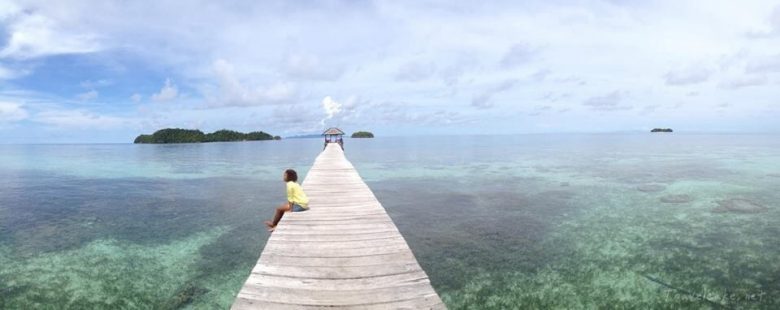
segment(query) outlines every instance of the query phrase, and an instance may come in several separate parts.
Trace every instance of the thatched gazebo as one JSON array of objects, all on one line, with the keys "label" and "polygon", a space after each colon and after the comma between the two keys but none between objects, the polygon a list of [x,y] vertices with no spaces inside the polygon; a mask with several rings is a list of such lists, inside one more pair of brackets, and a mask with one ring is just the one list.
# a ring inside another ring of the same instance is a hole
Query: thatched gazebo
[{"label": "thatched gazebo", "polygon": [[325,146],[327,147],[328,142],[329,143],[338,143],[341,147],[343,150],[343,139],[342,137],[345,133],[341,130],[340,129],[335,127],[331,127],[324,131],[322,135],[325,136]]}]

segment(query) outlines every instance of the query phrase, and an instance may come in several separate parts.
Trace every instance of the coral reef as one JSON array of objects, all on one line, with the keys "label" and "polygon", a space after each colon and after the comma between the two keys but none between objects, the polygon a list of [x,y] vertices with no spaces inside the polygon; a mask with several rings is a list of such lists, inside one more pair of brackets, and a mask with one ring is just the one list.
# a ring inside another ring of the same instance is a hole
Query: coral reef
[{"label": "coral reef", "polygon": [[673,195],[667,195],[660,198],[659,200],[664,203],[672,203],[676,204],[683,203],[688,203],[694,200],[693,199],[692,197],[686,194],[675,194]]},{"label": "coral reef", "polygon": [[752,200],[741,198],[733,198],[729,199],[721,200],[717,202],[718,206],[711,211],[718,213],[727,213],[725,212],[736,213],[751,214],[764,212],[769,209],[765,206]]}]

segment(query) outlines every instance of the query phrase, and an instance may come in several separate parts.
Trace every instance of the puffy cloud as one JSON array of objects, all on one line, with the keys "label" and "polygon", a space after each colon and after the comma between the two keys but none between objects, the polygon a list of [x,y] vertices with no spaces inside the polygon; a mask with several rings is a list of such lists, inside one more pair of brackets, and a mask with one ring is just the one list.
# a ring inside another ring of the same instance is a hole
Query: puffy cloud
[{"label": "puffy cloud", "polygon": [[641,111],[642,114],[649,114],[654,112],[658,109],[662,107],[661,106],[660,104],[653,104],[645,106],[644,106]]},{"label": "puffy cloud", "polygon": [[548,102],[557,102],[565,100],[568,100],[573,95],[569,92],[551,92],[553,91],[543,94],[540,98],[540,100]]},{"label": "puffy cloud", "polygon": [[0,65],[0,80],[9,79],[13,78],[16,76],[15,72],[7,68]]},{"label": "puffy cloud", "polygon": [[778,55],[767,56],[756,58],[747,63],[746,72],[751,73],[776,73],[780,72],[780,54],[776,54]]},{"label": "puffy cloud", "polygon": [[706,68],[698,66],[693,66],[681,70],[673,71],[668,72],[665,76],[666,85],[689,85],[701,83],[707,81],[712,73],[712,71]]},{"label": "puffy cloud", "polygon": [[130,120],[118,117],[97,114],[84,110],[51,110],[38,113],[33,117],[34,121],[48,125],[62,128],[79,129],[86,129],[95,128],[104,129],[121,127],[129,124]]},{"label": "puffy cloud", "polygon": [[535,72],[535,73],[531,75],[531,79],[534,81],[539,82],[544,81],[552,72],[551,70],[547,69],[542,69]]},{"label": "puffy cloud", "polygon": [[732,89],[737,89],[747,87],[764,85],[768,83],[767,75],[751,75],[735,78],[729,79],[721,82],[719,85],[721,88]]},{"label": "puffy cloud", "polygon": [[166,101],[170,101],[178,97],[178,88],[169,80],[171,79],[166,79],[165,84],[158,93],[152,94],[151,98],[155,101],[162,102]]},{"label": "puffy cloud", "polygon": [[295,100],[297,96],[297,91],[294,84],[287,82],[275,82],[266,84],[266,86],[257,86],[253,87],[245,85],[239,79],[234,66],[226,60],[221,59],[214,62],[213,69],[218,81],[217,93],[211,96],[209,106],[213,107],[242,106],[256,106],[289,103]]},{"label": "puffy cloud", "polygon": [[537,52],[536,49],[525,43],[517,44],[510,47],[504,55],[500,62],[501,66],[507,68],[511,68],[528,63],[533,59]]},{"label": "puffy cloud", "polygon": [[363,112],[362,108],[368,108],[369,102],[357,96],[351,96],[342,102],[338,102],[330,96],[326,96],[321,103],[323,110],[326,115],[320,122],[321,126],[325,126],[328,121],[334,121],[337,123],[344,121],[349,121],[353,120],[353,117],[359,116]]},{"label": "puffy cloud", "polygon": [[777,5],[772,11],[767,21],[768,23],[768,29],[763,30],[759,31],[749,31],[747,35],[750,38],[768,38],[780,35],[780,5]]},{"label": "puffy cloud", "polygon": [[292,54],[287,59],[286,68],[286,72],[289,77],[306,80],[318,80],[331,81],[336,80],[344,73],[344,69],[343,65],[325,63],[317,56],[309,54]]},{"label": "puffy cloud", "polygon": [[769,19],[770,24],[772,28],[772,33],[776,35],[780,35],[780,5],[779,5],[774,8],[774,9]]},{"label": "puffy cloud", "polygon": [[507,79],[498,84],[491,87],[479,94],[473,97],[471,102],[471,106],[482,109],[492,108],[495,105],[492,101],[493,96],[499,93],[507,91],[513,88],[518,81],[515,79]]},{"label": "puffy cloud", "polygon": [[367,108],[378,112],[366,118],[363,123],[372,125],[381,124],[388,124],[394,126],[400,124],[420,125],[435,126],[442,126],[463,123],[469,121],[461,112],[443,109],[429,110],[424,111],[420,110],[410,109],[416,105],[406,102],[381,102],[368,105]]},{"label": "puffy cloud", "polygon": [[341,111],[341,107],[342,105],[334,100],[329,96],[326,96],[322,101],[322,105],[324,110],[326,114],[326,119],[330,119],[332,118]]},{"label": "puffy cloud", "polygon": [[322,102],[322,106],[326,116],[319,122],[323,127],[328,123],[332,123],[335,125],[360,123],[364,120],[362,118],[367,114],[373,114],[371,102],[357,95],[351,95],[344,100],[338,102],[329,96],[324,98]]},{"label": "puffy cloud", "polygon": [[12,102],[0,102],[0,122],[10,122],[23,120],[28,117],[28,113],[20,104]]},{"label": "puffy cloud", "polygon": [[587,99],[587,100],[582,104],[589,107],[593,110],[602,111],[610,111],[625,110],[632,109],[632,106],[622,105],[623,100],[625,95],[619,91],[614,91],[604,95],[594,96]]},{"label": "puffy cloud", "polygon": [[[488,110],[505,98],[530,104],[551,104],[553,111],[570,108],[584,116],[569,126],[573,131],[589,117],[601,111],[627,109],[628,95],[636,110],[660,102],[686,101],[680,112],[689,113],[691,125],[705,115],[713,98],[735,96],[723,99],[741,103],[737,108],[751,111],[780,95],[772,80],[780,69],[778,57],[752,58],[773,48],[775,37],[759,39],[745,37],[747,31],[777,29],[778,16],[777,4],[761,1],[711,3],[706,7],[685,2],[662,1],[648,5],[625,5],[606,2],[536,1],[523,6],[513,2],[501,2],[477,8],[465,2],[372,2],[328,1],[303,4],[264,2],[230,5],[198,0],[184,11],[179,1],[142,1],[121,2],[84,0],[60,1],[27,0],[16,3],[0,0],[0,6],[11,3],[12,9],[0,8],[0,28],[8,34],[2,38],[0,79],[9,79],[26,69],[36,75],[63,68],[65,61],[86,80],[80,91],[98,90],[102,100],[89,106],[106,104],[120,113],[145,117],[162,111],[190,115],[192,123],[212,124],[229,116],[256,113],[256,119],[270,119],[278,114],[317,127],[325,115],[320,100],[330,93],[341,106],[328,122],[396,119],[403,121],[431,120],[426,124],[443,124],[448,120],[477,119],[473,131],[492,126],[504,126],[499,132],[524,130],[512,125],[529,111],[527,106],[505,104],[501,110]],[[32,81],[3,84],[8,87],[34,85],[27,90],[53,101],[68,102],[54,85],[70,85],[74,81]],[[174,101],[192,103],[185,106],[116,104],[138,90],[144,93],[129,99],[153,101],[170,96]],[[501,81],[515,79],[525,82],[544,81],[533,87],[500,87]],[[765,75],[768,83],[730,93],[727,89],[762,82],[746,78]],[[733,55],[745,50],[745,57],[734,57],[732,65],[715,67],[722,55]],[[338,95],[358,93],[372,101],[349,106],[349,98]],[[134,81],[161,81],[160,71],[176,80],[162,87]],[[366,108],[377,100],[400,103],[392,108]],[[711,69],[699,67],[672,69],[669,64],[713,64]],[[27,111],[47,110],[24,98],[19,98]],[[743,67],[747,72],[745,80],[727,80],[728,76],[739,76]],[[573,94],[549,96],[541,103],[539,98],[552,91]],[[116,81],[109,87],[102,88],[101,79]],[[46,56],[75,53],[83,55],[51,58]],[[659,82],[688,88],[657,87]],[[603,90],[622,89],[618,94],[599,93]],[[496,125],[495,117],[506,115],[506,121]],[[695,97],[684,97],[690,90],[700,94]],[[716,122],[700,122],[702,129]],[[581,94],[601,95],[585,99]],[[51,79],[64,77],[51,73]],[[715,79],[722,84],[709,85]]]},{"label": "puffy cloud", "polygon": [[16,8],[20,10],[8,14],[8,20],[12,21],[7,27],[9,34],[8,43],[0,52],[0,57],[5,58],[26,59],[52,55],[96,52],[101,49],[96,36],[87,32],[65,29],[58,21],[43,15],[38,14],[34,11],[29,11]]},{"label": "puffy cloud", "polygon": [[134,93],[134,94],[130,96],[130,98],[132,101],[137,103],[141,101],[142,97],[142,95],[138,93]]},{"label": "puffy cloud", "polygon": [[80,82],[80,86],[87,89],[92,89],[96,88],[105,87],[113,84],[114,83],[112,80],[108,79],[101,79],[97,80],[87,80]]},{"label": "puffy cloud", "polygon": [[412,61],[400,66],[395,76],[396,81],[414,82],[423,80],[431,77],[436,72],[436,67],[434,63],[430,62],[422,62]]},{"label": "puffy cloud", "polygon": [[97,98],[99,95],[99,93],[95,90],[94,89],[83,93],[81,93],[76,96],[79,100],[84,101],[92,100]]},{"label": "puffy cloud", "polygon": [[477,68],[479,63],[477,59],[473,54],[461,53],[456,55],[452,61],[440,70],[439,74],[446,86],[454,86],[459,83],[462,76],[468,72]]}]

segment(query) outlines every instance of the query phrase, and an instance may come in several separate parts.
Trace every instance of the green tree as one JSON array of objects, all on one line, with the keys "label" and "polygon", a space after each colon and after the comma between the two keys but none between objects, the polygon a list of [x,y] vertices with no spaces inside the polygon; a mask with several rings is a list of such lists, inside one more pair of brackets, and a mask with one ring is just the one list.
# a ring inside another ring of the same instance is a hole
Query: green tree
[{"label": "green tree", "polygon": [[185,143],[216,142],[245,141],[250,140],[254,141],[261,140],[272,140],[276,137],[262,131],[258,131],[247,133],[243,133],[236,131],[224,129],[213,132],[214,133],[205,134],[199,130],[174,128],[165,128],[157,131],[151,135],[147,135],[143,134],[138,136],[133,143]]},{"label": "green tree", "polygon": [[190,143],[205,142],[205,135],[202,131],[198,130],[185,129],[175,128],[167,128],[159,130],[152,134],[152,143]]},{"label": "green tree", "polygon": [[219,142],[240,141],[246,140],[246,134],[240,132],[224,129],[212,133],[206,134],[206,142]]},{"label": "green tree", "polygon": [[134,141],[134,143],[138,144],[149,143],[154,143],[153,140],[153,136],[151,135],[147,135],[141,134],[143,135],[139,135]]},{"label": "green tree", "polygon": [[274,138],[273,136],[265,132],[261,131],[254,131],[256,132],[251,132],[247,134],[246,135],[246,140],[252,141],[267,140],[273,140]]},{"label": "green tree", "polygon": [[366,131],[356,131],[358,132],[354,132],[351,136],[353,138],[374,138],[374,137],[373,133]]}]

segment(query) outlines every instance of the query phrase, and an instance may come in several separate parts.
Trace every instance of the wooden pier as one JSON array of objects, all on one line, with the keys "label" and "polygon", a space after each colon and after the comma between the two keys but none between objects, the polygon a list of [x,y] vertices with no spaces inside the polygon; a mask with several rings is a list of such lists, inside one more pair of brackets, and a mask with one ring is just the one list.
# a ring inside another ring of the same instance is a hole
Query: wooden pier
[{"label": "wooden pier", "polygon": [[319,309],[323,308],[370,309],[446,309],[402,236],[382,206],[351,164],[345,157],[339,145],[331,142],[317,158],[303,183],[303,187],[310,200],[310,211],[286,214],[269,238],[259,259],[235,300],[232,309]]}]

